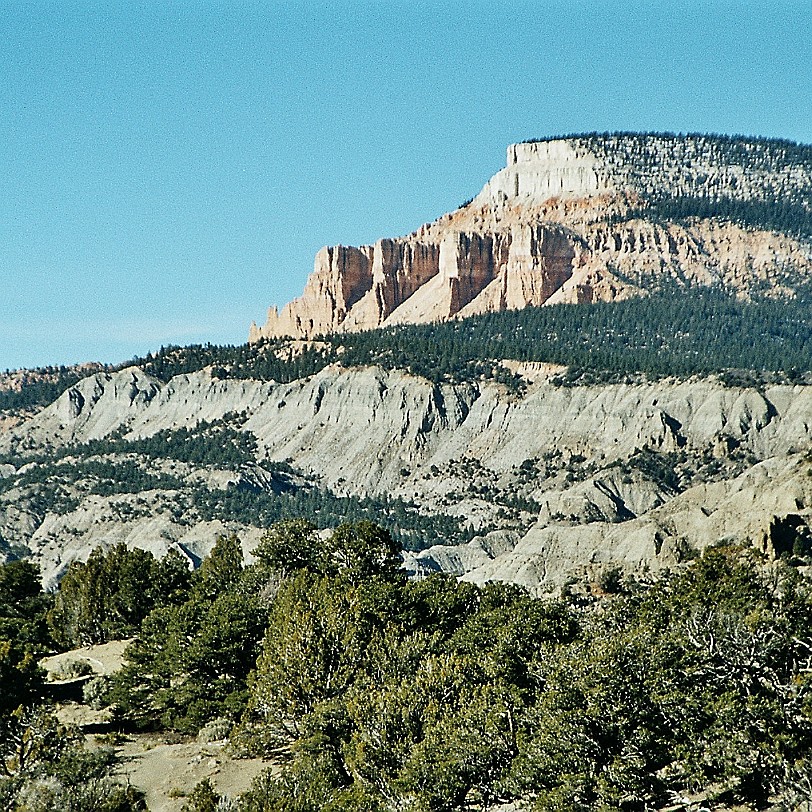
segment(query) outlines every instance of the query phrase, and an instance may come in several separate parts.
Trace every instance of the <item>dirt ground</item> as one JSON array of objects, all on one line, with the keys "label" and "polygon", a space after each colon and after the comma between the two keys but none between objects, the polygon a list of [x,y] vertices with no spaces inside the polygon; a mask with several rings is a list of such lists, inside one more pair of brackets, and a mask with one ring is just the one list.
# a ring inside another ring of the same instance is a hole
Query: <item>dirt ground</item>
[{"label": "dirt ground", "polygon": [[105,675],[113,673],[121,668],[123,661],[123,652],[133,639],[111,641],[105,644],[83,647],[42,659],[41,664],[49,674],[56,674],[70,662],[87,663],[95,674]]},{"label": "dirt ground", "polygon": [[259,759],[232,759],[225,751],[225,742],[199,743],[194,741],[176,744],[166,744],[160,737],[147,735],[132,736],[120,747],[116,748],[123,760],[118,773],[136,787],[145,791],[150,812],[180,812],[185,798],[199,781],[209,778],[218,792],[233,797],[247,790],[256,775],[272,765]]},{"label": "dirt ground", "polygon": [[[218,792],[233,797],[247,790],[256,775],[272,765],[259,759],[234,759],[227,753],[226,742],[199,742],[194,739],[171,744],[159,734],[139,734],[128,736],[114,748],[123,760],[117,772],[126,781],[145,792],[150,812],[180,812],[186,797],[200,781],[209,778]],[[58,677],[70,663],[87,663],[95,674],[110,674],[121,668],[124,651],[131,640],[120,640],[101,645],[85,647],[46,658],[41,663],[48,673]],[[109,711],[95,711],[86,705],[74,702],[65,702],[57,707],[57,716],[62,723],[76,725],[86,730],[101,727],[109,720]],[[89,747],[97,746],[106,737],[87,733]]]}]

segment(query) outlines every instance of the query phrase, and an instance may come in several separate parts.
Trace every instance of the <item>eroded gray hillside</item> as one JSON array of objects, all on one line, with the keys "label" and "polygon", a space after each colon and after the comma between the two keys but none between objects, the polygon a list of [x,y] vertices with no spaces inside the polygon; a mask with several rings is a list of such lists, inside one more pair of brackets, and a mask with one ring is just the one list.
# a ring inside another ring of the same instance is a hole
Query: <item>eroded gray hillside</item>
[{"label": "eroded gray hillside", "polygon": [[415,572],[445,568],[479,581],[489,578],[516,580],[538,590],[557,589],[572,575],[593,579],[604,567],[618,565],[638,574],[672,565],[706,545],[727,538],[748,539],[771,552],[808,526],[812,499],[807,451],[812,441],[812,391],[809,387],[773,386],[762,390],[728,387],[712,380],[564,387],[539,379],[521,398],[493,383],[436,385],[417,377],[373,367],[347,370],[331,366],[311,378],[287,384],[213,378],[205,371],[175,377],[165,384],[135,368],[89,376],[30,419],[0,434],[0,452],[6,454],[0,530],[5,544],[25,545],[52,578],[74,557],[85,557],[94,546],[121,541],[161,552],[176,545],[193,559],[202,555],[218,533],[237,529],[249,549],[262,532],[248,523],[221,521],[200,515],[184,493],[195,486],[225,493],[249,476],[245,468],[128,457],[128,463],[165,479],[161,487],[128,493],[88,493],[81,482],[65,485],[70,492],[56,508],[43,509],[41,492],[49,483],[30,484],[42,462],[14,466],[13,460],[104,438],[135,439],[241,415],[235,426],[256,438],[255,462],[261,467],[287,461],[300,473],[284,482],[269,475],[252,487],[287,489],[314,483],[337,494],[394,495],[413,501],[421,512],[453,515],[479,530],[480,536],[461,548],[433,547],[407,556],[407,567]]}]

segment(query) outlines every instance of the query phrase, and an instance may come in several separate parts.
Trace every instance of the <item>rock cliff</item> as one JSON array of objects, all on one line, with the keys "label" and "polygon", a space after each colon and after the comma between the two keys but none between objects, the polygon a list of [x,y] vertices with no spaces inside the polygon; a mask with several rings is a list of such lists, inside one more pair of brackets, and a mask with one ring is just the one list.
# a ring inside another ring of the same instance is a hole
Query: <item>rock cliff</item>
[{"label": "rock cliff", "polygon": [[[498,578],[550,593],[575,578],[586,584],[616,566],[635,577],[678,565],[709,544],[731,541],[753,543],[768,557],[795,554],[812,563],[812,386],[767,383],[804,380],[803,375],[754,375],[760,386],[730,386],[713,377],[595,385],[577,385],[550,364],[502,360],[528,384],[509,388],[478,372],[441,383],[375,366],[342,366],[347,352],[325,356],[319,372],[282,384],[239,360],[245,352],[292,358],[322,344],[308,340],[321,333],[444,320],[534,305],[618,300],[660,290],[712,285],[741,296],[806,296],[812,279],[812,148],[783,142],[698,136],[594,135],[510,145],[506,164],[468,204],[407,236],[360,247],[330,246],[320,251],[302,297],[270,313],[266,326],[252,327],[251,340],[287,336],[305,340],[236,352],[226,366],[171,365],[171,370],[198,370],[173,376],[145,360],[162,380],[139,368],[90,370],[47,407],[0,408],[0,558],[31,554],[52,584],[73,558],[85,558],[95,546],[122,542],[161,553],[175,548],[197,563],[221,532],[238,531],[248,554],[269,521],[284,515],[317,516],[323,528],[353,508],[406,531],[405,568],[416,575],[442,569],[477,582]],[[228,377],[250,370],[266,381]],[[25,385],[7,376],[0,391]]]},{"label": "rock cliff", "polygon": [[[572,387],[554,386],[542,376],[518,399],[494,383],[439,385],[407,374],[371,367],[349,370],[330,366],[313,377],[286,384],[245,380],[217,380],[205,371],[177,376],[165,384],[135,368],[89,376],[34,416],[0,434],[0,453],[61,458],[55,469],[47,461],[3,466],[0,475],[15,486],[0,490],[0,539],[27,548],[53,580],[73,557],[85,557],[94,546],[122,541],[160,553],[174,546],[196,561],[209,549],[217,533],[238,530],[249,552],[262,530],[199,516],[183,498],[183,490],[201,484],[212,490],[227,490],[245,476],[238,471],[150,458],[139,462],[150,475],[167,474],[177,482],[169,489],[106,494],[91,486],[64,484],[68,467],[82,470],[82,460],[59,456],[85,442],[107,438],[145,438],[162,431],[217,421],[240,412],[240,430],[257,438],[256,463],[292,461],[303,478],[340,495],[396,496],[416,504],[422,512],[458,517],[479,534],[469,545],[432,547],[405,557],[412,573],[446,569],[477,581],[494,578],[517,581],[541,592],[558,588],[571,577],[594,578],[606,567],[617,565],[637,575],[672,565],[708,544],[729,539],[749,541],[774,554],[781,527],[806,528],[812,520],[812,465],[807,451],[812,443],[812,387],[779,385],[755,389],[728,387],[712,380]],[[67,488],[68,503],[42,511],[44,488]],[[117,457],[102,449],[94,458],[107,465]],[[260,474],[250,476],[252,488],[263,488]],[[136,463],[130,453],[117,461]]]},{"label": "rock cliff", "polygon": [[[614,301],[668,285],[717,285],[746,296],[756,291],[788,296],[812,278],[812,249],[808,241],[708,214],[724,212],[727,203],[793,205],[808,216],[812,186],[812,148],[772,141],[752,141],[699,136],[609,135],[578,137],[508,146],[506,167],[490,179],[470,203],[407,236],[356,248],[340,246],[320,250],[302,296],[280,309],[271,308],[264,326],[251,325],[249,341],[282,336],[298,337],[406,323],[421,323],[557,302]],[[704,216],[675,218],[656,215],[656,206],[673,199],[704,200],[710,207]]]}]

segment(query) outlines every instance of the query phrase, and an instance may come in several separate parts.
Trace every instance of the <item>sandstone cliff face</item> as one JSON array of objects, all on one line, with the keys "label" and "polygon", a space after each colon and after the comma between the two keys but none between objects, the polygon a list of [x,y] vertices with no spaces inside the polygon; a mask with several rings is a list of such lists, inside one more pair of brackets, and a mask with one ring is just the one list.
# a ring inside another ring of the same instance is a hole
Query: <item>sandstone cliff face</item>
[{"label": "sandstone cliff face", "polygon": [[673,195],[744,202],[799,201],[808,208],[812,186],[812,160],[778,143],[738,142],[703,137],[633,136],[595,136],[510,145],[506,167],[489,180],[471,203],[402,238],[381,240],[373,246],[324,248],[319,252],[302,296],[279,310],[271,307],[264,327],[251,326],[249,341],[282,336],[298,337],[406,323],[422,323],[547,303],[615,301],[665,285],[717,285],[745,296],[757,291],[785,297],[812,277],[812,246],[786,236],[709,219],[694,219],[687,224],[656,222],[630,215],[651,202]]}]

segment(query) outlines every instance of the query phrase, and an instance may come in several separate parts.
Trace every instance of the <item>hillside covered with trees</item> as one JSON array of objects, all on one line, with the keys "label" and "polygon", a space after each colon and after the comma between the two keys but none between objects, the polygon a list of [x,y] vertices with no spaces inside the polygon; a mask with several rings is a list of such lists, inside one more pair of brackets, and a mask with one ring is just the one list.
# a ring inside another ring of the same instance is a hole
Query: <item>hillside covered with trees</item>
[{"label": "hillside covered with trees", "polygon": [[559,599],[535,599],[518,587],[493,583],[481,588],[439,575],[407,582],[398,568],[397,546],[386,531],[370,522],[344,524],[327,539],[305,520],[275,524],[256,551],[257,562],[246,567],[236,538],[221,538],[200,568],[191,574],[181,561],[118,547],[72,566],[54,595],[41,593],[34,565],[20,561],[0,567],[2,773],[0,798],[7,809],[143,810],[138,789],[121,785],[112,774],[116,751],[85,748],[76,732],[55,723],[35,658],[46,651],[135,634],[120,673],[88,682],[84,701],[113,709],[113,727],[123,733],[148,729],[191,735],[211,724],[228,733],[233,752],[265,756],[271,765],[240,798],[221,798],[210,781],[200,784],[184,803],[187,811],[289,812],[489,809],[513,799],[538,812],[669,809],[680,796],[752,810],[780,802],[792,805],[809,797],[812,741],[810,588],[791,555],[767,567],[754,552],[732,545],[713,548],[685,568],[657,580],[607,579],[598,603],[563,592]]},{"label": "hillside covered with trees", "polygon": [[316,372],[330,362],[353,366],[377,364],[389,369],[405,369],[432,380],[469,380],[484,377],[511,377],[497,362],[505,359],[563,364],[571,369],[562,382],[611,380],[641,373],[651,377],[705,375],[733,370],[754,370],[796,379],[812,369],[812,300],[742,302],[713,291],[673,292],[624,302],[550,306],[495,313],[437,325],[410,325],[366,332],[325,336],[291,357],[275,350],[286,342],[267,343],[259,346],[170,348],[140,361],[141,365],[161,379],[211,365],[221,376],[286,381]]},{"label": "hillside covered with trees", "polygon": [[[434,381],[495,378],[515,387],[520,384],[499,362],[503,360],[532,361],[565,365],[570,369],[559,379],[563,385],[619,380],[629,376],[663,377],[719,374],[731,380],[775,380],[804,381],[812,369],[812,296],[789,301],[765,299],[746,303],[712,290],[672,291],[624,302],[550,306],[495,313],[450,323],[412,325],[355,333],[329,335],[293,348],[286,340],[265,341],[254,345],[169,347],[118,366],[136,365],[162,380],[211,366],[216,376],[287,382],[311,375],[334,362],[348,367],[376,364],[388,369],[404,369]],[[0,410],[47,403],[78,380],[74,371],[66,369],[60,380],[14,392],[0,392]]]}]

